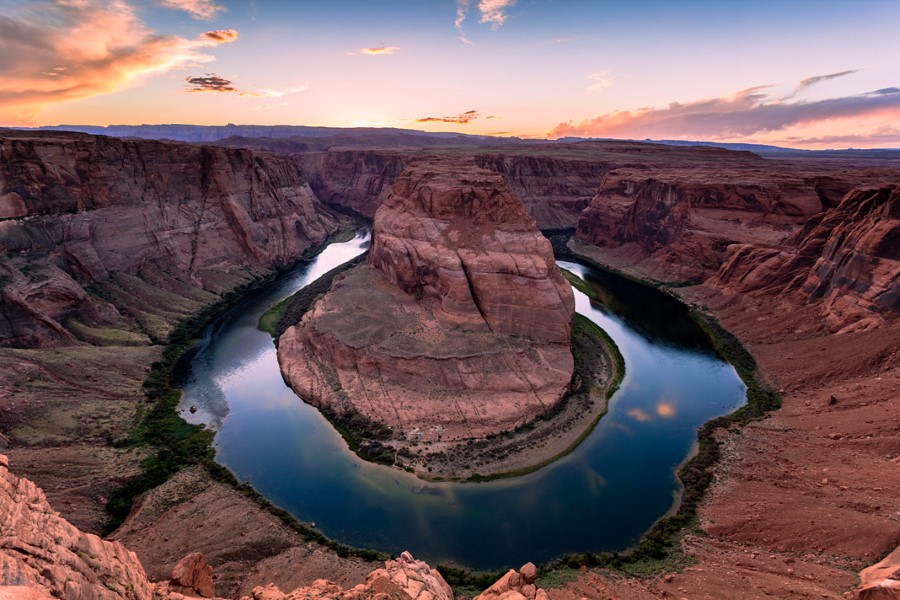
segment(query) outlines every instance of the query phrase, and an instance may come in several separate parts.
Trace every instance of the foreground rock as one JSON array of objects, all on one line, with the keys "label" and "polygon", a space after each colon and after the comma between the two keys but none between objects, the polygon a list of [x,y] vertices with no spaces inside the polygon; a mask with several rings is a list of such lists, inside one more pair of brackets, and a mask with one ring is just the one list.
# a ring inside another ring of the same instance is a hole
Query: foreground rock
[{"label": "foreground rock", "polygon": [[385,436],[406,442],[457,442],[512,429],[551,409],[565,395],[574,369],[569,340],[575,301],[571,289],[556,267],[549,243],[539,232],[519,201],[510,193],[501,176],[467,162],[444,160],[411,165],[395,183],[392,194],[376,214],[369,265],[349,270],[296,326],[286,331],[279,341],[279,360],[284,376],[303,399],[339,417],[361,416],[363,420],[391,428]]},{"label": "foreground rock", "polygon": [[364,583],[348,589],[324,579],[317,580],[310,586],[296,589],[286,595],[274,586],[257,587],[252,591],[253,600],[299,600],[325,598],[345,600],[360,600],[372,598],[388,598],[422,600],[454,600],[454,593],[438,571],[431,569],[427,563],[414,559],[409,552],[403,552],[397,559],[387,561],[384,567],[371,572]]},{"label": "foreground rock", "polygon": [[854,600],[895,600],[900,599],[900,546],[882,560],[882,561],[863,570],[860,574],[861,584],[854,592]]},{"label": "foreground rock", "polygon": [[[152,588],[137,557],[120,543],[104,541],[95,535],[83,533],[62,518],[50,507],[42,491],[30,481],[9,474],[7,457],[0,454],[0,597],[8,591],[12,597],[21,592],[26,599],[30,593],[34,598],[54,597],[75,600],[151,600]],[[21,589],[4,591],[5,586],[14,586]]]}]

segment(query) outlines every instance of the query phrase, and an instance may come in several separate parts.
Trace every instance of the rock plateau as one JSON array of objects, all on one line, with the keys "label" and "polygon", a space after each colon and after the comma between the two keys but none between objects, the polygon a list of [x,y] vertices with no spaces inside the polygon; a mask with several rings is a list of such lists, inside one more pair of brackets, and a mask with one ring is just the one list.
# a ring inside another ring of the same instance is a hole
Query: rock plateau
[{"label": "rock plateau", "polygon": [[385,424],[406,441],[461,441],[515,428],[552,408],[566,393],[574,369],[569,339],[575,302],[570,287],[556,267],[550,245],[498,173],[480,169],[469,161],[416,162],[405,170],[376,214],[369,264],[347,272],[301,321],[279,339],[279,360],[285,377],[304,400],[335,413],[358,413],[368,420]]}]

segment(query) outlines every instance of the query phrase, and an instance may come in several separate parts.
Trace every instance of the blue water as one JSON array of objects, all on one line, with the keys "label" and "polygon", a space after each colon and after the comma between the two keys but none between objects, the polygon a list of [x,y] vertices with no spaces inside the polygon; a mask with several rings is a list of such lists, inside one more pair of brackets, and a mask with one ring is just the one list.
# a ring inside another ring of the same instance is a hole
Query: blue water
[{"label": "blue water", "polygon": [[[574,452],[531,475],[487,483],[426,483],[405,472],[365,462],[353,455],[329,423],[312,407],[304,403],[282,381],[271,336],[255,328],[265,309],[366,249],[369,237],[362,233],[350,242],[332,244],[309,265],[302,266],[221,316],[208,329],[192,362],[181,405],[184,418],[216,428],[216,459],[278,506],[285,508],[302,521],[313,522],[326,536],[351,545],[396,553],[407,549],[420,558],[483,569],[520,565],[527,561],[541,562],[565,553],[621,549],[632,544],[674,505],[682,488],[674,473],[692,450],[698,427],[712,418],[732,411],[745,402],[745,387],[731,366],[717,357],[682,305],[666,295],[576,263],[559,262],[598,291],[601,300],[592,302],[575,289],[577,311],[601,326],[616,342],[626,361],[626,376],[599,425]],[[195,415],[184,410],[191,405],[199,408]]]}]

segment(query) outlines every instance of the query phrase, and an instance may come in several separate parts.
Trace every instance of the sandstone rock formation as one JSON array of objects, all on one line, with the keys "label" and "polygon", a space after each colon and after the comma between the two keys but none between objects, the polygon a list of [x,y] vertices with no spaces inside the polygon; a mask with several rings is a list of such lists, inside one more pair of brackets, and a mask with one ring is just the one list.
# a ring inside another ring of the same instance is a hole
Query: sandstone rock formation
[{"label": "sandstone rock formation", "polygon": [[776,295],[792,292],[801,293],[811,301],[821,303],[827,326],[834,331],[842,332],[874,328],[883,323],[885,315],[900,311],[900,186],[857,189],[846,195],[840,204],[811,220],[782,245],[774,247],[746,244],[729,246],[727,260],[710,284],[721,289],[757,295]]},{"label": "sandstone rock formation", "polygon": [[511,569],[502,577],[481,594],[476,596],[474,600],[547,600],[548,596],[545,590],[536,587],[536,580],[537,570],[534,564],[529,562],[522,566],[519,571]]},{"label": "sandstone rock formation", "polygon": [[865,569],[860,572],[860,585],[854,592],[853,596],[854,600],[900,600],[900,547],[898,547],[880,562]]},{"label": "sandstone rock formation", "polygon": [[573,368],[569,337],[574,301],[570,287],[556,268],[550,246],[498,174],[478,168],[470,162],[442,160],[415,164],[405,171],[376,215],[370,264],[348,271],[299,323],[279,339],[279,360],[286,379],[306,401],[338,414],[360,414],[366,419],[391,426],[394,437],[408,441],[460,441],[514,428],[549,410],[566,392]]},{"label": "sandstone rock formation", "polygon": [[384,567],[371,572],[366,579],[365,583],[346,590],[338,585],[323,579],[317,580],[310,586],[298,589],[286,594],[274,586],[257,587],[252,591],[253,600],[311,600],[323,598],[338,600],[390,599],[433,600],[454,600],[454,594],[439,572],[430,568],[425,562],[414,559],[409,552],[403,552],[397,559],[387,561]]},{"label": "sandstone rock formation", "polygon": [[[0,311],[0,345],[32,347],[74,343],[74,332],[98,333],[92,330],[131,320],[151,336],[166,334],[157,326],[159,302],[137,303],[123,309],[121,296],[142,285],[187,296],[194,304],[185,311],[193,312],[216,295],[295,258],[337,230],[337,219],[320,205],[295,164],[284,157],[241,150],[146,141],[131,141],[76,134],[5,132],[0,139],[0,218],[0,250],[5,256],[0,262],[3,302]],[[78,320],[75,328],[65,326],[69,317]]]},{"label": "sandstone rock formation", "polygon": [[727,245],[738,242],[755,243],[774,242],[810,217],[822,211],[822,200],[814,188],[798,177],[766,177],[737,168],[731,173],[716,163],[717,170],[699,169],[621,169],[612,172],[605,178],[591,204],[580,216],[576,236],[580,240],[611,249],[634,262],[642,263],[646,270],[664,280],[701,279],[715,271],[724,259]]},{"label": "sandstone rock formation", "polygon": [[7,457],[0,455],[0,598],[5,593],[20,593],[27,599],[26,590],[35,598],[54,597],[69,600],[151,600],[152,588],[136,555],[117,542],[107,542],[94,535],[83,533],[63,519],[50,507],[42,491],[30,481],[9,474]]},{"label": "sandstone rock formation", "polygon": [[194,552],[186,556],[177,563],[173,570],[169,587],[171,591],[207,598],[215,597],[215,589],[213,581],[213,569],[205,562],[202,553]]}]

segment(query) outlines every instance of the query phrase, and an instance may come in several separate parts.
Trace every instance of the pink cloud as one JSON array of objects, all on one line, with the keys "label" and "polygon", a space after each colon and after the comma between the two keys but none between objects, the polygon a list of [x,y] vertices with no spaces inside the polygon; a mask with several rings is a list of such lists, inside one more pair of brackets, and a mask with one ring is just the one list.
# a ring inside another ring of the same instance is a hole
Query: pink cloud
[{"label": "pink cloud", "polygon": [[162,6],[187,12],[193,17],[199,19],[212,19],[220,12],[224,10],[224,6],[217,4],[211,0],[161,0]]},{"label": "pink cloud", "polygon": [[888,88],[857,95],[814,101],[785,101],[773,98],[763,91],[769,86],[757,86],[723,97],[684,103],[673,102],[666,108],[642,108],[631,111],[616,111],[576,123],[570,121],[558,124],[548,135],[553,139],[566,136],[640,138],[723,139],[743,138],[758,133],[783,130],[791,126],[806,125],[836,119],[879,115],[889,117],[895,121],[900,117],[900,89]]}]

